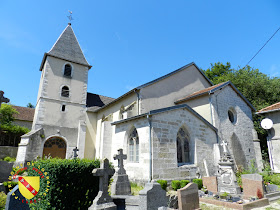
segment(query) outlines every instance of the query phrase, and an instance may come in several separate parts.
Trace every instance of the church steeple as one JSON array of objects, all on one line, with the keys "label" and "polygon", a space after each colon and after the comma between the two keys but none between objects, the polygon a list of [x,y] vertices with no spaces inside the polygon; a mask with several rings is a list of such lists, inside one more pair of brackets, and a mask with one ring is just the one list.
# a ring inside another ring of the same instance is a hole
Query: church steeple
[{"label": "church steeple", "polygon": [[68,25],[57,40],[53,47],[51,49],[48,53],[49,55],[63,59],[70,61],[88,66],[90,66],[89,65],[82,51],[75,35],[72,28],[70,22]]},{"label": "church steeple", "polygon": [[47,56],[50,56],[62,59],[68,61],[86,66],[90,69],[91,67],[87,61],[82,51],[77,39],[71,26],[71,23],[68,23],[67,27],[66,27],[57,40],[49,52],[45,54],[41,64],[40,71],[42,70],[45,60]]}]

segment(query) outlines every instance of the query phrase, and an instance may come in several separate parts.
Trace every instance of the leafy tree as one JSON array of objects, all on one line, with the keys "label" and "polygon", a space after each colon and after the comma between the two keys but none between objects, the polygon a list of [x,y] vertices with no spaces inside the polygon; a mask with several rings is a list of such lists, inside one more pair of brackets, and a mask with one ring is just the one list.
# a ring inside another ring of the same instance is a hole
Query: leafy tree
[{"label": "leafy tree", "polygon": [[13,124],[14,119],[14,115],[19,113],[9,104],[2,104],[1,108],[0,109],[0,145],[9,146],[17,146],[17,145],[20,141],[20,136],[30,131],[29,130],[28,128],[16,125]]},{"label": "leafy tree", "polygon": [[11,125],[14,120],[14,115],[19,113],[10,105],[8,104],[2,104],[0,110],[0,124],[3,125]]},{"label": "leafy tree", "polygon": [[[265,107],[280,101],[280,79],[277,77],[270,77],[265,74],[260,72],[259,69],[255,69],[247,65],[246,67],[237,69],[232,68],[230,63],[228,61],[225,66],[224,64],[219,62],[211,65],[211,67],[204,71],[205,75],[214,83],[212,84],[217,84],[228,81],[230,80],[238,89],[252,104],[257,110],[259,110]],[[262,148],[266,148],[266,136],[267,134],[265,130],[261,128],[260,123],[262,117],[257,115],[253,115],[253,119],[255,128],[258,133],[260,139],[262,143]]]},{"label": "leafy tree", "polygon": [[30,103],[28,103],[26,107],[30,108],[34,108],[36,107],[32,104]]}]

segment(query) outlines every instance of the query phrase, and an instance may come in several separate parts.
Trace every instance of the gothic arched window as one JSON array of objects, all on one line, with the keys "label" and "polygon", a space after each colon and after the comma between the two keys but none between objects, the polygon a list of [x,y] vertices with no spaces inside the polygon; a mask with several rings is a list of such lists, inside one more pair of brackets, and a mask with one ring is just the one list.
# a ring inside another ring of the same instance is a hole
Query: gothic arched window
[{"label": "gothic arched window", "polygon": [[134,128],[129,135],[128,142],[128,147],[129,161],[132,162],[139,162],[139,139],[138,134],[136,128]]},{"label": "gothic arched window", "polygon": [[69,97],[69,87],[65,86],[63,86],[61,90],[61,96],[64,97]]},{"label": "gothic arched window", "polygon": [[70,64],[66,64],[64,67],[64,76],[69,77],[73,76],[72,75],[72,68]]},{"label": "gothic arched window", "polygon": [[190,139],[188,134],[185,128],[180,128],[177,134],[177,159],[178,165],[182,165],[186,163],[190,163],[190,152],[189,141]]}]

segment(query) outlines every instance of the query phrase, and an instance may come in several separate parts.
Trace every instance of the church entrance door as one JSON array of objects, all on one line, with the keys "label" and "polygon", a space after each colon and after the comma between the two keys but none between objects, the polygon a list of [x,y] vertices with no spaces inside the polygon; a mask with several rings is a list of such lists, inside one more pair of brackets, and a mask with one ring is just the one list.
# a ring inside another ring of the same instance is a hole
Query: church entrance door
[{"label": "church entrance door", "polygon": [[52,137],[45,142],[44,147],[43,153],[43,157],[48,156],[46,157],[51,156],[53,158],[57,157],[63,159],[65,159],[66,153],[66,144],[64,140],[62,138],[58,137]]}]

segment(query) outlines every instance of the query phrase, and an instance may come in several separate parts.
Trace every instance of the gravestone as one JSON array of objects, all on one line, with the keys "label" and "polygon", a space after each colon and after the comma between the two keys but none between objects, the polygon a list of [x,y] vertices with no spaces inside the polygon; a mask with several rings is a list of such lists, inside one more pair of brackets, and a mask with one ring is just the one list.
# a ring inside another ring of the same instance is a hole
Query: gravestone
[{"label": "gravestone", "polygon": [[167,207],[167,202],[166,191],[162,189],[160,184],[154,181],[150,182],[148,182],[145,186],[145,188],[139,192],[139,209],[144,210],[156,210],[160,207]]},{"label": "gravestone", "polygon": [[206,187],[208,191],[210,191],[214,193],[217,193],[218,191],[218,187],[217,178],[216,176],[212,176],[210,177],[202,177],[203,185],[204,186]]},{"label": "gravestone", "polygon": [[279,189],[277,185],[272,184],[268,184],[266,187],[266,191],[267,193],[279,191]]},{"label": "gravestone", "polygon": [[114,174],[115,170],[110,168],[109,165],[109,160],[105,158],[101,163],[101,167],[98,169],[94,169],[92,172],[94,177],[95,176],[99,176],[99,190],[98,194],[93,201],[93,204],[88,208],[91,210],[116,210],[117,208],[115,204],[114,205],[113,200],[108,193],[108,190],[109,176],[111,176]]},{"label": "gravestone", "polygon": [[123,154],[123,149],[119,149],[117,155],[114,155],[114,160],[118,160],[118,168],[113,178],[113,182],[111,186],[111,191],[112,195],[127,195],[131,194],[131,188],[130,183],[123,164],[123,160],[127,159],[127,155],[125,154]]},{"label": "gravestone", "polygon": [[239,186],[238,185],[236,177],[234,171],[234,164],[230,154],[228,151],[227,146],[227,142],[223,141],[224,142],[220,145],[223,147],[223,154],[219,163],[218,162],[219,167],[217,179],[218,183],[218,192],[225,192],[233,194],[240,194],[241,192],[241,190]]},{"label": "gravestone", "polygon": [[18,209],[23,210],[28,210],[30,209],[28,204],[25,203],[27,202],[21,202],[26,200],[26,198],[22,196],[22,195],[19,191],[19,187],[17,184],[13,189],[13,190],[8,193],[7,196],[5,208],[5,210],[14,210]]},{"label": "gravestone", "polygon": [[263,182],[262,176],[258,174],[245,174],[241,175],[243,187],[243,197],[246,198],[254,197],[258,197],[258,194],[264,195]]},{"label": "gravestone", "polygon": [[4,97],[4,92],[2,91],[0,91],[0,107],[1,109],[1,104],[4,103],[9,103],[10,100],[9,99]]},{"label": "gravestone", "polygon": [[189,183],[189,184],[185,186],[185,187],[178,190],[177,189],[178,200],[178,204],[179,210],[188,210],[199,209],[199,202],[198,189],[198,185],[195,183]]}]

